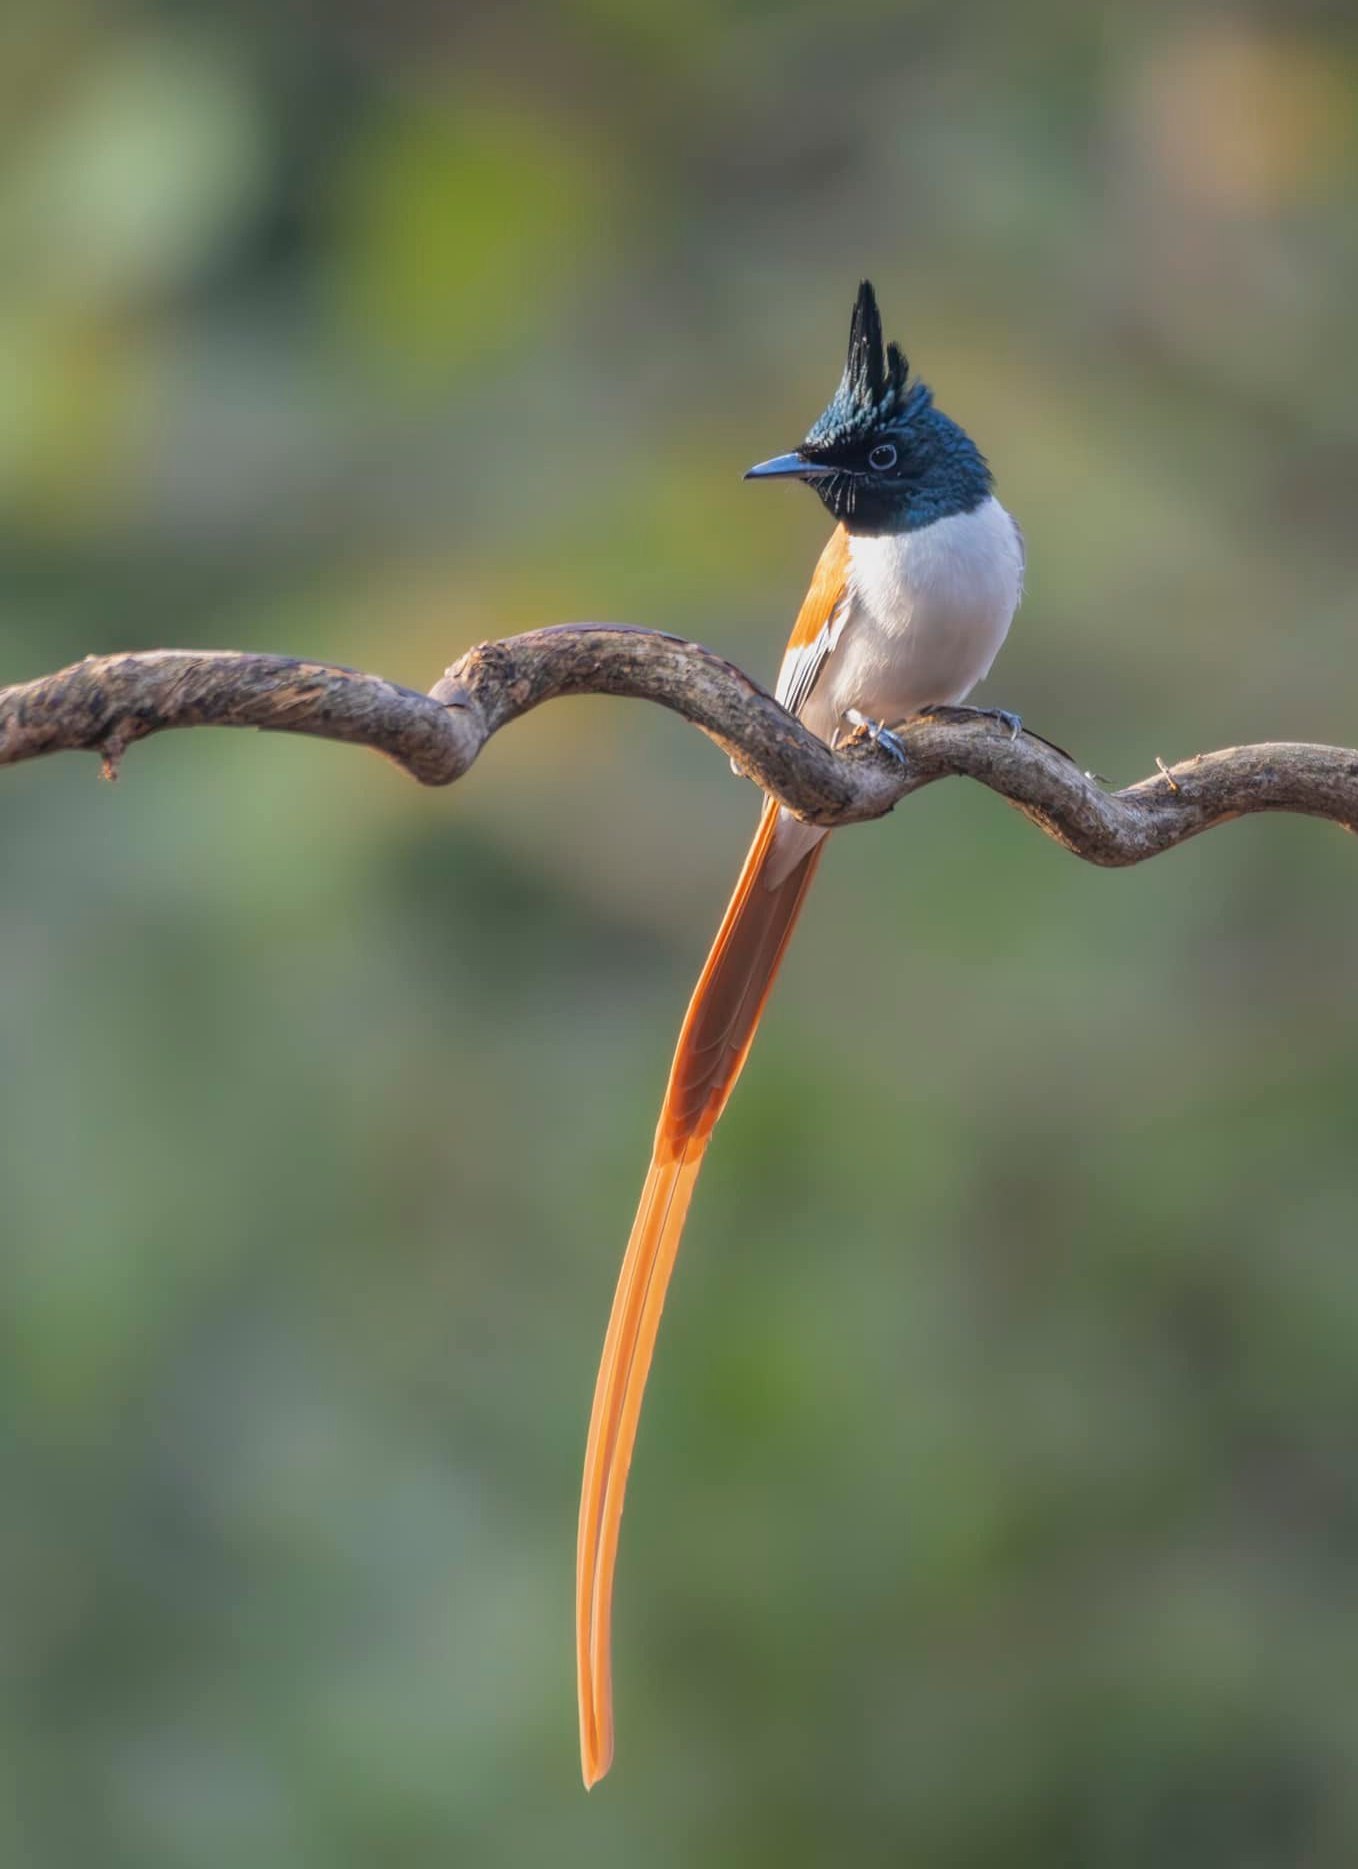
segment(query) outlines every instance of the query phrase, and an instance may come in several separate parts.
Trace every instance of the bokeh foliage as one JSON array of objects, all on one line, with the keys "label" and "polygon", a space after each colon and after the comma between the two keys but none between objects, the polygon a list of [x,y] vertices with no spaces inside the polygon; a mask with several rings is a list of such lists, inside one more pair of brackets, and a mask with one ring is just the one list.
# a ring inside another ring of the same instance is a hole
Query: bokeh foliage
[{"label": "bokeh foliage", "polygon": [[[629,1506],[618,1610],[620,1761],[588,1802],[577,1785],[570,1641],[575,1489],[595,1359],[675,1029],[756,805],[703,740],[653,709],[559,704],[511,731],[453,793],[424,794],[373,758],[320,745],[200,733],[139,748],[115,790],[73,760],[7,773],[0,827],[1,1286],[0,1861],[25,1866],[868,1864],[1342,1868],[1358,1859],[1358,1041],[1354,847],[1328,826],[1251,822],[1124,876],[1085,870],[976,788],[939,787],[834,847],[757,1053],[713,1152],[663,1333]],[[1030,541],[1029,599],[988,693],[1119,783],[1198,748],[1258,737],[1357,738],[1358,24],[1349,5],[773,4],[223,5],[17,0],[0,24],[0,679],[118,646],[240,646],[343,659],[425,686],[467,641],[556,618],[621,617],[696,634],[768,677],[825,527],[805,492],[740,487],[745,464],[794,443],[834,383],[853,284],[868,272],[913,360],[986,447]]]}]

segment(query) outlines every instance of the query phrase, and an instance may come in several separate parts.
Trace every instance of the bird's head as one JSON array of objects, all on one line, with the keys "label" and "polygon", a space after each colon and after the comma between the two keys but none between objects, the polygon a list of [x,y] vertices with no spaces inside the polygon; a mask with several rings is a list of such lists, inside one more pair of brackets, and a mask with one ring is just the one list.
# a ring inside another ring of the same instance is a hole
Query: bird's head
[{"label": "bird's head", "polygon": [[907,360],[896,343],[883,345],[881,320],[872,284],[863,281],[853,309],[846,365],[834,397],[796,450],[750,468],[745,478],[794,477],[811,484],[831,513],[852,533],[879,534],[914,530],[945,516],[971,511],[990,495],[992,481],[986,462],[965,432],[935,407],[928,385],[910,378]]}]

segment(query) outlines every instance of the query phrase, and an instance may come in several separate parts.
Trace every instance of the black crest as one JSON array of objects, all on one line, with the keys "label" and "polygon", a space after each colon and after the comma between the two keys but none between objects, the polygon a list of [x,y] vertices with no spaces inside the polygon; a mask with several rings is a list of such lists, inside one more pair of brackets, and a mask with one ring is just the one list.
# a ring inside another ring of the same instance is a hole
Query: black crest
[{"label": "black crest", "polygon": [[895,343],[884,345],[881,320],[874,289],[868,280],[860,284],[853,311],[845,369],[834,397],[809,434],[800,451],[810,460],[829,455],[858,442],[889,419],[905,400],[908,374],[908,361]]}]

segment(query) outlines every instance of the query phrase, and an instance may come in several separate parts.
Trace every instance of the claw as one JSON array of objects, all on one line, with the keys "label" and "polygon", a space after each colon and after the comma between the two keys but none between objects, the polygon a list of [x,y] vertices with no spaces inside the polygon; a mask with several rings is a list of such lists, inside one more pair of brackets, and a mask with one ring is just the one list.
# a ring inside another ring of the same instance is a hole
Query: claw
[{"label": "claw", "polygon": [[907,767],[909,762],[903,743],[895,732],[878,723],[876,730],[871,736],[876,744],[885,748],[898,762],[903,769]]},{"label": "claw", "polygon": [[943,713],[957,713],[992,719],[1009,730],[1011,740],[1017,739],[1023,730],[1022,716],[1008,710],[996,707],[978,707],[963,703],[929,703],[916,710],[919,717],[927,717]]},{"label": "claw", "polygon": [[880,722],[867,717],[854,707],[845,712],[845,718],[853,727],[865,731],[875,745],[885,748],[899,763],[903,768],[908,766],[908,758],[903,744],[897,734]]}]

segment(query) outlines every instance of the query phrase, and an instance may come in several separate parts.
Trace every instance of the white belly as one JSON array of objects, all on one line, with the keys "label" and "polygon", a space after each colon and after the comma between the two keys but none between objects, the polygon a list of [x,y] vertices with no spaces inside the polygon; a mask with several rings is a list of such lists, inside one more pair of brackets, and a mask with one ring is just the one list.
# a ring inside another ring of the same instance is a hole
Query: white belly
[{"label": "white belly", "polygon": [[851,539],[847,603],[831,654],[802,712],[803,721],[822,738],[831,738],[851,708],[885,725],[902,721],[929,703],[959,703],[989,670],[1005,638],[1023,589],[1023,546],[1017,526],[993,495],[972,513],[948,517],[911,533]]}]

